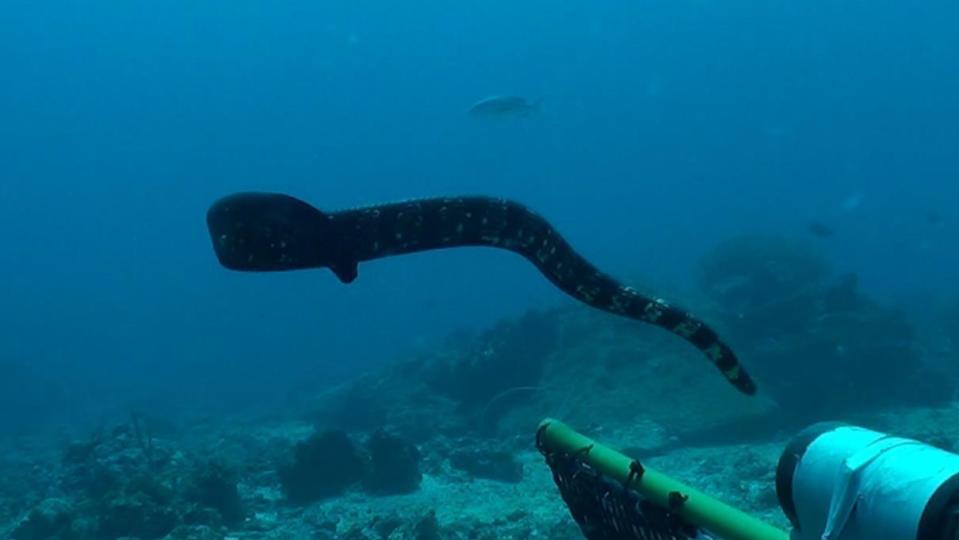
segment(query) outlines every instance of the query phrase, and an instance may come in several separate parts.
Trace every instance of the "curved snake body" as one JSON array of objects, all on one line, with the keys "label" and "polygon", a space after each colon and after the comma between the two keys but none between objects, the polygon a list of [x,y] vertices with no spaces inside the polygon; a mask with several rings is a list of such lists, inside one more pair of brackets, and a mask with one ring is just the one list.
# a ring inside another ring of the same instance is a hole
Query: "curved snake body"
[{"label": "curved snake body", "polygon": [[526,258],[557,288],[587,305],[618,315],[660,326],[686,340],[702,351],[730,382],[743,393],[755,394],[756,386],[731,350],[707,324],[661,299],[647,297],[599,270],[574,250],[549,222],[525,206],[510,200],[478,196],[421,199],[326,213],[288,195],[265,193],[240,193],[220,199],[208,210],[207,221],[215,251],[221,263],[231,269],[247,271],[277,271],[328,267],[346,284],[356,279],[358,263],[380,258],[430,250],[468,246],[486,246],[509,250]]}]

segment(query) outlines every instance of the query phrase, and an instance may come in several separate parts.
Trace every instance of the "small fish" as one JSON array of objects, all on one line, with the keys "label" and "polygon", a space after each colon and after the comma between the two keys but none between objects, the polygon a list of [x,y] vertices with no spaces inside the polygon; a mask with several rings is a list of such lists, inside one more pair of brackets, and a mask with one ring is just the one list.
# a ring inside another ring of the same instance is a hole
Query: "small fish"
[{"label": "small fish", "polygon": [[483,117],[506,116],[519,116],[523,117],[531,115],[539,110],[538,103],[530,101],[523,97],[515,96],[492,96],[483,99],[477,102],[470,107],[469,112],[472,116]]},{"label": "small fish", "polygon": [[819,222],[811,222],[808,227],[809,232],[815,236],[821,238],[826,238],[834,236],[835,232],[832,228]]}]

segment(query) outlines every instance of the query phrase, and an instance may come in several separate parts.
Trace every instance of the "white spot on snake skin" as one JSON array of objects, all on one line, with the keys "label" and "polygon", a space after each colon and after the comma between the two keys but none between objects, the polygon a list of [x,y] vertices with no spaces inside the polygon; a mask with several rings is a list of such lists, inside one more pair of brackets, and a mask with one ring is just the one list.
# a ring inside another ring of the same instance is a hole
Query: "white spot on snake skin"
[{"label": "white spot on snake skin", "polygon": [[703,351],[708,358],[711,359],[714,363],[719,361],[723,357],[722,349],[718,343],[713,343]]},{"label": "white spot on snake skin", "polygon": [[663,314],[663,310],[661,305],[659,304],[659,300],[657,300],[647,304],[644,310],[643,319],[649,322],[655,323]]},{"label": "white spot on snake skin", "polygon": [[611,304],[608,309],[616,313],[626,313],[627,310],[630,303],[631,298],[628,294],[624,294],[624,292],[627,288],[622,288],[620,293],[613,296]]},{"label": "white spot on snake skin", "polygon": [[738,364],[736,364],[731,367],[727,369],[722,371],[722,372],[726,378],[732,381],[736,381],[740,379],[742,375],[742,367]]},{"label": "white spot on snake skin", "polygon": [[575,290],[577,294],[587,302],[591,302],[593,299],[591,292],[586,289],[586,286],[578,285]]},{"label": "white spot on snake skin", "polygon": [[673,329],[673,332],[684,338],[688,338],[695,334],[702,326],[700,322],[689,319],[686,319]]}]

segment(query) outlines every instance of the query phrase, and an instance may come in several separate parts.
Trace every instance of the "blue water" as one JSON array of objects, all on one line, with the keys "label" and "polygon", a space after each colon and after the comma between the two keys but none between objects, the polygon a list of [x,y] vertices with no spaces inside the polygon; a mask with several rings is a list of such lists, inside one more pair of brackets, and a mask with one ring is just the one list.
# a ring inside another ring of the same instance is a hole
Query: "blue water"
[{"label": "blue water", "polygon": [[[959,156],[959,7],[953,2],[717,2],[713,1],[469,2],[290,1],[44,2],[8,0],[0,8],[0,360],[7,398],[0,424],[26,430],[41,420],[83,422],[125,407],[156,407],[214,414],[280,405],[302,392],[356,373],[460,328],[480,328],[524,310],[567,303],[520,257],[487,249],[429,253],[362,265],[358,282],[346,287],[325,271],[277,275],[233,274],[217,266],[205,229],[204,211],[215,198],[242,189],[285,191],[329,209],[419,196],[482,193],[513,197],[544,213],[584,254],[610,273],[692,288],[699,258],[716,243],[737,234],[763,232],[805,237],[811,220],[834,227],[836,236],[819,242],[840,271],[857,271],[867,292],[922,317],[959,295],[953,276],[959,263]],[[471,103],[490,94],[515,94],[543,100],[541,115],[486,123],[465,114]]]}]

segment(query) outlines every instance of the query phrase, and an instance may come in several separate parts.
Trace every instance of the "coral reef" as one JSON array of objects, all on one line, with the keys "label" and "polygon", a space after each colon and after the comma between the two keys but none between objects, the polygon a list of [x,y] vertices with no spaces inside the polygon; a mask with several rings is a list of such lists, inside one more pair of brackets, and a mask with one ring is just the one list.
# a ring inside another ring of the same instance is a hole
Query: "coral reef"
[{"label": "coral reef", "polygon": [[384,426],[390,427],[391,431],[416,442],[428,440],[438,434],[451,434],[462,433],[467,428],[455,402],[449,398],[435,393],[426,386],[427,363],[433,359],[416,358],[399,362],[386,367],[382,371],[362,376],[351,382],[333,388],[317,397],[306,418],[321,429],[341,430],[350,433],[366,433]]},{"label": "coral reef", "polygon": [[369,457],[369,467],[363,480],[363,486],[369,492],[375,494],[400,494],[413,492],[418,488],[422,479],[422,474],[419,469],[420,453],[416,446],[401,437],[388,433],[384,430],[378,430],[370,436],[365,447]]},{"label": "coral reef", "polygon": [[102,502],[97,513],[98,523],[98,535],[102,538],[121,538],[125,537],[146,538],[161,538],[173,530],[177,524],[178,516],[171,506],[173,495],[155,484],[143,480],[142,485],[131,485],[126,489],[114,494]]},{"label": "coral reef", "polygon": [[450,457],[450,463],[454,468],[465,472],[474,478],[481,478],[511,483],[521,482],[523,478],[523,470],[521,464],[515,460],[514,456],[509,452],[493,450],[479,450],[470,448],[454,452]]},{"label": "coral reef", "polygon": [[543,368],[549,354],[555,349],[557,333],[554,316],[550,313],[530,312],[517,321],[510,323],[503,322],[470,342],[466,350],[452,351],[452,358],[445,358],[433,364],[427,375],[428,385],[433,392],[452,398],[468,411],[481,410],[495,397],[513,388],[536,386],[542,376]]},{"label": "coral reef", "polygon": [[[244,516],[243,506],[237,486],[237,472],[218,460],[211,460],[196,466],[188,481],[187,499],[201,508],[206,508],[214,510],[219,514],[219,520],[229,526],[234,526],[241,522]],[[217,520],[199,519],[192,519],[191,522],[200,523],[206,523]]]},{"label": "coral reef", "polygon": [[377,373],[368,374],[319,396],[314,405],[310,418],[319,428],[343,430],[350,433],[372,431],[386,425],[394,433],[418,443],[439,435],[457,436],[495,426],[498,420],[514,408],[529,402],[535,396],[549,357],[557,352],[559,327],[557,312],[531,312],[515,321],[505,321],[477,336],[461,336],[416,357],[401,359]]},{"label": "coral reef", "polygon": [[723,325],[740,355],[787,416],[802,419],[898,405],[942,403],[951,397],[950,383],[924,361],[915,331],[903,315],[880,305],[861,293],[854,273],[833,278],[823,258],[807,244],[771,237],[744,237],[721,244],[703,259],[701,267],[701,284],[705,293],[723,313]]},{"label": "coral reef", "polygon": [[74,530],[73,525],[75,510],[69,502],[62,499],[51,498],[45,500],[33,509],[12,533],[10,537],[16,540],[40,540],[54,538],[60,538],[67,539],[77,537],[78,531]]},{"label": "coral reef", "polygon": [[78,494],[75,505],[79,513],[93,516],[97,538],[137,537],[142,538],[161,538],[175,527],[179,518],[176,508],[177,496],[173,487],[176,483],[176,453],[166,441],[157,441],[145,434],[136,416],[130,423],[118,426],[108,434],[96,433],[90,440],[70,444],[64,454],[61,487],[64,491]]},{"label": "coral reef", "polygon": [[948,449],[959,441],[958,412],[944,403],[950,380],[936,375],[925,362],[922,338],[902,314],[878,304],[860,290],[854,275],[832,276],[825,261],[805,244],[752,238],[725,243],[703,260],[701,298],[672,297],[716,325],[759,378],[764,392],[776,400],[746,398],[730,390],[693,347],[662,330],[575,306],[527,315],[475,335],[459,336],[323,392],[305,409],[283,417],[198,421],[176,428],[140,415],[65,445],[17,443],[6,450],[0,438],[0,472],[6,480],[0,487],[0,538],[94,540],[123,537],[176,540],[319,538],[331,540],[474,540],[524,538],[581,539],[558,495],[550,473],[533,447],[535,426],[543,416],[555,416],[662,471],[774,523],[785,524],[773,493],[773,472],[785,437],[807,421],[842,415],[871,427],[914,436]]},{"label": "coral reef", "polygon": [[280,466],[277,472],[279,480],[288,499],[292,502],[302,504],[340,494],[347,488],[363,479],[366,473],[366,461],[347,434],[341,431],[316,432],[308,439],[296,445],[292,462]]},{"label": "coral reef", "polygon": [[[6,528],[0,523],[0,537],[27,539],[98,540],[122,535],[179,540],[316,538],[366,540],[440,540],[545,538],[570,540],[582,538],[556,492],[548,469],[533,448],[533,428],[524,428],[515,439],[449,438],[438,435],[420,449],[418,489],[395,495],[368,496],[367,492],[348,489],[317,501],[291,506],[286,502],[274,463],[293,449],[310,447],[309,441],[324,440],[324,432],[314,432],[309,424],[289,424],[198,427],[209,443],[188,450],[168,440],[153,440],[154,466],[148,466],[131,428],[112,429],[67,447],[59,464],[48,472],[51,492]],[[643,448],[664,438],[663,429],[634,411],[633,419],[577,425],[614,446],[639,446],[630,452],[654,467],[773,523],[784,525],[773,491],[773,472],[783,442],[756,442],[746,445],[675,447],[653,456]],[[958,439],[956,410],[947,409],[924,412],[890,413],[865,423],[881,429],[893,428],[946,447]],[[410,444],[385,430],[374,430],[363,445],[345,445],[369,471],[378,445],[388,455],[410,449]],[[80,467],[104,470],[115,474],[80,474]],[[148,479],[126,478],[125,473],[149,472]],[[242,518],[230,519],[230,509],[242,508]],[[226,456],[241,466],[226,466],[222,458]],[[355,485],[370,489],[362,478]],[[202,459],[193,455],[204,447]],[[342,445],[344,433],[334,436]]]},{"label": "coral reef", "polygon": [[700,263],[700,288],[723,311],[726,334],[736,343],[796,333],[814,320],[820,310],[817,304],[830,271],[827,261],[811,244],[785,238],[757,236],[744,236],[721,243],[703,257]]},{"label": "coral reef", "polygon": [[422,479],[419,463],[421,456],[415,445],[401,437],[381,429],[371,433],[363,449],[356,446],[349,435],[342,431],[331,431],[315,432],[307,439],[296,444],[291,462],[283,464],[277,469],[277,476],[287,498],[292,503],[300,505],[339,495],[352,486],[359,484],[367,493],[381,495],[410,493],[417,489]]}]

